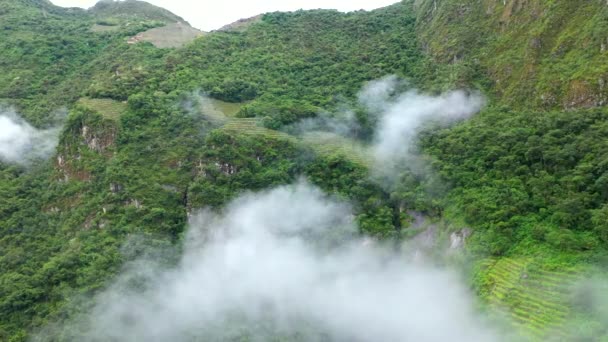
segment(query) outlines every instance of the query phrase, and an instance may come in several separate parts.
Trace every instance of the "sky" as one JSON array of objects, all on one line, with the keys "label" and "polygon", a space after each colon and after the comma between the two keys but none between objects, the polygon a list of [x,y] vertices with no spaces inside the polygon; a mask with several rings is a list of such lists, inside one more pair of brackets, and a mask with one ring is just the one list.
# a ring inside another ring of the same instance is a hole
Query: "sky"
[{"label": "sky", "polygon": [[[167,9],[183,18],[193,26],[204,31],[210,31],[231,23],[239,19],[251,17],[261,13],[277,11],[292,11],[300,9],[315,9],[319,8],[332,9],[337,9],[341,11],[350,11],[362,9],[369,10],[389,5],[399,1],[395,0],[253,0],[159,0],[148,0],[148,2]],[[55,5],[67,7],[78,7],[87,8],[93,6],[98,0],[51,0]]]}]

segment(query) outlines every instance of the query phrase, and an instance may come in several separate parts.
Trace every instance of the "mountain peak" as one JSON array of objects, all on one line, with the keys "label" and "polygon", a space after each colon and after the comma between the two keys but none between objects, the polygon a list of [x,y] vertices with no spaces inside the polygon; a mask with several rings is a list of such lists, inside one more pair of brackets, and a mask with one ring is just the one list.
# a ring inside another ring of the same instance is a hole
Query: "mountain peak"
[{"label": "mountain peak", "polygon": [[157,20],[165,22],[185,22],[184,19],[163,8],[156,6],[144,1],[134,0],[126,0],[122,1],[110,0],[101,0],[94,6],[87,11],[94,15],[104,17],[130,17],[135,16],[149,20]]}]

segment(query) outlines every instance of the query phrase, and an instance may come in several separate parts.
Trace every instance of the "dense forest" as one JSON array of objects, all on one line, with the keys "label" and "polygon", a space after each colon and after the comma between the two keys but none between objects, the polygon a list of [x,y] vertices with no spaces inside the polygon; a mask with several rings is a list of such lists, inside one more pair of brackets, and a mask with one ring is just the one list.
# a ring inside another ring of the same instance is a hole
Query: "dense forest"
[{"label": "dense forest", "polygon": [[[598,340],[607,336],[605,321],[591,302],[572,302],[567,290],[568,283],[603,270],[608,248],[608,127],[606,100],[608,6],[600,1],[498,1],[407,0],[373,11],[342,12],[325,10],[268,13],[244,28],[207,33],[181,48],[158,48],[149,42],[130,43],[131,36],[184,19],[141,1],[102,1],[89,10],[59,8],[44,0],[6,0],[0,3],[0,114],[15,113],[39,131],[60,127],[56,148],[51,155],[22,162],[0,159],[0,341],[78,340],[78,332],[56,329],[42,337],[36,333],[51,323],[69,321],[93,305],[88,299],[108,286],[126,263],[150,252],[182,243],[190,214],[201,208],[219,209],[243,193],[296,182],[301,176],[325,191],[350,202],[361,234],[375,240],[397,245],[421,232],[414,223],[417,212],[438,227],[440,238],[471,229],[462,257],[455,261],[470,274],[470,284],[488,309],[505,313],[531,340],[551,337],[565,321],[591,323],[557,331],[561,340]],[[425,125],[415,145],[429,172],[400,169],[395,186],[386,187],[374,180],[371,163],[342,145],[370,146],[378,124],[372,109],[361,104],[360,95],[367,83],[389,75],[401,80],[392,97],[414,89],[429,96],[456,89],[483,94],[486,105],[476,116],[451,126]],[[318,118],[336,121],[346,112],[352,113],[356,129],[323,149],[292,132],[297,123]],[[208,100],[234,110],[219,116],[205,111]],[[177,262],[176,257],[166,257],[167,266]]]}]

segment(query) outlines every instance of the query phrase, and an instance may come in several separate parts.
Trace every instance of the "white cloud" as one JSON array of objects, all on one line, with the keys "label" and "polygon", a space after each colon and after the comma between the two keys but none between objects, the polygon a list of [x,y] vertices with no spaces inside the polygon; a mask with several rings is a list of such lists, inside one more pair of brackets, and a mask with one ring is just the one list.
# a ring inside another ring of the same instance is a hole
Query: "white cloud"
[{"label": "white cloud", "polygon": [[[282,11],[292,11],[300,9],[315,9],[319,8],[336,9],[343,11],[350,11],[362,9],[369,10],[389,5],[398,1],[392,0],[278,0],[227,0],[219,1],[205,0],[201,1],[183,0],[148,0],[153,4],[165,8],[182,17],[195,27],[207,31],[214,30],[239,19],[251,17],[265,12]],[[55,5],[67,7],[80,7],[87,8],[92,6],[98,1],[94,0],[51,0]]]},{"label": "white cloud", "polygon": [[[282,187],[262,193],[244,195],[229,205],[220,213],[205,211],[192,221],[185,243],[182,261],[176,269],[165,271],[145,260],[132,265],[111,288],[97,297],[97,304],[88,317],[88,326],[79,321],[66,330],[84,332],[75,340],[98,341],[230,341],[234,340],[267,341],[275,333],[291,336],[299,331],[299,341],[498,341],[498,337],[475,313],[472,296],[457,276],[448,270],[417,263],[377,244],[369,244],[357,237],[357,231],[348,205],[328,198],[317,189],[302,182],[293,186]],[[48,329],[34,340],[53,339]]]},{"label": "white cloud", "polygon": [[51,155],[54,151],[58,141],[59,132],[59,128],[54,128],[46,130],[38,130],[22,119],[12,110],[0,110],[0,160],[11,163],[26,164],[37,158],[45,158]]},{"label": "white cloud", "polygon": [[437,96],[422,94],[414,89],[398,95],[394,92],[404,83],[395,76],[389,76],[380,80],[369,82],[359,94],[359,102],[366,106],[372,115],[377,116],[378,120],[372,151],[375,161],[373,171],[387,183],[390,188],[402,170],[407,169],[414,172],[429,172],[420,158],[416,146],[419,132],[426,124],[431,123],[444,127],[469,118],[480,110],[485,105],[485,100],[481,95],[476,93],[470,94],[464,91],[452,91]]}]

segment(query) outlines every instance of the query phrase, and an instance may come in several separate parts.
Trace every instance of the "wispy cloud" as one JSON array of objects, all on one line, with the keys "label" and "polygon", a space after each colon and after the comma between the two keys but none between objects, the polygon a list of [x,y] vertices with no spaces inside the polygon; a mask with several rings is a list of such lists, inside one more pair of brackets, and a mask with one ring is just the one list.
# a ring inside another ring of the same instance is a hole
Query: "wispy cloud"
[{"label": "wispy cloud", "polygon": [[46,158],[53,154],[57,145],[59,136],[60,128],[40,129],[36,129],[24,120],[12,109],[0,109],[0,160],[5,162],[26,165],[37,159]]},{"label": "wispy cloud", "polygon": [[377,116],[377,124],[374,141],[371,147],[375,162],[373,171],[389,182],[394,183],[402,169],[406,169],[415,172],[429,172],[419,157],[420,152],[417,148],[417,143],[420,131],[429,123],[439,127],[446,127],[460,121],[468,119],[482,108],[485,102],[481,95],[475,93],[471,94],[464,91],[453,91],[436,96],[424,94],[416,90],[410,90],[400,94],[395,94],[396,90],[404,83],[392,75],[383,79],[369,83],[359,94],[359,100],[372,114]]}]

